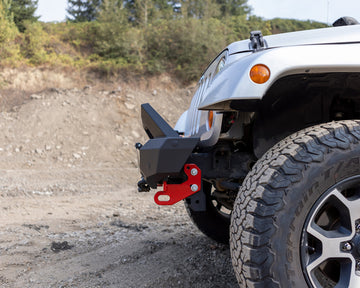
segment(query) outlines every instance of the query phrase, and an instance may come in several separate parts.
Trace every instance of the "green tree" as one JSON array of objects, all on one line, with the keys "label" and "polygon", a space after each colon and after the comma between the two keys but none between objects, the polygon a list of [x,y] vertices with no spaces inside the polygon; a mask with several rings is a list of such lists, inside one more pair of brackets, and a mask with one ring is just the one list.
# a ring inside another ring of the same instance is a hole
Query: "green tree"
[{"label": "green tree", "polygon": [[3,12],[4,15],[1,16],[5,16],[7,20],[13,21],[13,15],[10,11],[11,6],[12,2],[12,0],[1,0],[1,2],[0,2],[2,6]]},{"label": "green tree", "polygon": [[68,0],[67,14],[68,12],[69,16],[67,16],[68,21],[77,22],[86,22],[95,20],[98,14],[98,12],[101,2],[101,0]]},{"label": "green tree", "polygon": [[45,50],[46,44],[49,40],[49,35],[44,31],[42,27],[42,23],[38,22],[32,23],[26,22],[26,29],[23,35],[23,42],[21,46],[21,52],[24,57],[30,61],[28,63],[35,65],[40,65],[46,62],[48,56]]},{"label": "green tree", "polygon": [[129,18],[128,12],[121,0],[103,0],[99,14],[96,30],[96,34],[94,38],[94,51],[99,55],[107,59],[117,59],[117,61],[131,64],[138,63],[143,59],[143,51],[144,45],[143,30],[131,26],[128,20]]},{"label": "green tree", "polygon": [[183,0],[181,4],[181,7],[182,15],[193,18],[202,19],[213,18],[217,18],[220,14],[220,8],[218,4],[217,4],[215,0],[197,0],[187,1]]},{"label": "green tree", "polygon": [[128,0],[124,1],[124,6],[127,10],[129,15],[129,19],[133,24],[145,27],[150,23],[152,23],[157,20],[162,19],[173,19],[175,13],[174,10],[174,1],[162,0]]},{"label": "green tree", "polygon": [[98,19],[99,23],[109,23],[113,24],[118,23],[125,28],[126,24],[127,26],[128,18],[127,11],[125,10],[124,3],[122,0],[103,0],[99,8]]},{"label": "green tree", "polygon": [[25,31],[25,27],[24,23],[27,22],[35,22],[38,20],[39,16],[34,15],[37,8],[38,2],[38,0],[12,0],[11,2],[9,1],[4,1],[8,3],[9,11],[12,15],[14,21],[20,32],[24,32]]},{"label": "green tree", "polygon": [[[130,17],[128,18],[135,24],[137,24],[141,26],[147,26],[149,22],[153,20],[155,15],[157,14],[156,11],[155,1],[151,0],[127,0],[129,1],[125,1],[125,7],[128,11]],[[159,5],[158,6],[158,10],[163,9],[164,7],[161,2],[163,1],[156,1],[161,4]]]},{"label": "green tree", "polygon": [[176,1],[170,1],[174,4],[182,5],[180,9],[183,15],[196,18],[220,18],[230,16],[235,16],[244,15],[248,14],[251,10],[247,4],[247,0],[180,0]]},{"label": "green tree", "polygon": [[132,16],[131,20],[134,21],[139,24],[143,24],[145,26],[147,25],[149,17],[150,11],[152,8],[152,4],[153,4],[151,0],[134,0],[130,1],[126,1],[126,7],[129,11],[131,16]]},{"label": "green tree", "polygon": [[0,1],[0,53],[1,57],[0,62],[1,64],[6,63],[14,63],[18,62],[18,58],[19,52],[18,46],[15,42],[15,38],[18,36],[19,32],[12,19],[12,17],[9,11],[9,7],[10,1],[6,1],[2,0],[4,1]]},{"label": "green tree", "polygon": [[221,14],[223,17],[230,16],[237,16],[242,15],[249,14],[251,9],[250,8],[247,4],[247,0],[216,0],[217,3],[220,7]]}]

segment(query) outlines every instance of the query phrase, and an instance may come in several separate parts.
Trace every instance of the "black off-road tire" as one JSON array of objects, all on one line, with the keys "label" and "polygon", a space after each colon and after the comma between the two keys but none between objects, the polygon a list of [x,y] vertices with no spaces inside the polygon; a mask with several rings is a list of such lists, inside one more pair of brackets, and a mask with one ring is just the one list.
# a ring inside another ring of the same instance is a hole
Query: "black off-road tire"
[{"label": "black off-road tire", "polygon": [[203,181],[203,189],[205,193],[206,197],[206,211],[196,211],[192,210],[190,205],[185,201],[185,206],[188,213],[192,221],[202,233],[219,243],[225,244],[229,244],[230,213],[226,214],[220,211],[219,207],[211,196],[211,192],[212,186],[210,183]]},{"label": "black off-road tire", "polygon": [[[320,265],[316,267],[315,274],[308,274],[310,262],[323,253],[333,253],[326,249],[327,240],[333,240],[325,236],[313,237],[309,223],[313,224],[318,231],[329,230],[325,233],[345,233],[344,239],[350,235],[354,235],[356,223],[344,219],[360,210],[360,201],[354,202],[356,209],[349,209],[339,206],[346,202],[360,199],[360,121],[348,121],[326,123],[305,129],[286,138],[269,150],[254,166],[245,179],[236,199],[232,215],[230,233],[230,246],[233,265],[240,287],[254,287],[258,288],[285,287],[299,288],[310,287],[334,287],[337,280],[340,287],[348,287],[347,280],[339,280],[339,275],[344,276],[345,270],[339,270],[338,275],[333,277],[320,269]],[[331,262],[326,261],[326,265],[334,264],[338,260],[340,264],[352,269],[350,276],[355,274],[355,262],[351,263],[345,262],[339,258]],[[360,254],[360,243],[350,251],[337,251],[348,260],[353,258],[351,253]],[[331,216],[327,217],[328,224],[314,223],[322,216],[323,210]],[[328,194],[337,192],[338,196],[331,198]],[[360,239],[358,230],[355,242]],[[329,205],[333,205],[332,210],[327,211]],[[310,278],[319,282],[314,285]],[[339,247],[344,244],[339,242]],[[329,202],[325,205],[325,200]]]}]

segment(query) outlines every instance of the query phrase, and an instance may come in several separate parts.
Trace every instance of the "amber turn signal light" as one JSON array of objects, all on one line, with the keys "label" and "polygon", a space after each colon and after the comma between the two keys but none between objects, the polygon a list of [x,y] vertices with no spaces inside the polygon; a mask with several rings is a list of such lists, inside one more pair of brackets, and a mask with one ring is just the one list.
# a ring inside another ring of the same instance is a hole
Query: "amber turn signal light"
[{"label": "amber turn signal light", "polygon": [[270,70],[266,65],[260,64],[256,64],[258,65],[253,66],[250,71],[250,77],[252,81],[258,84],[262,84],[267,82],[269,80],[270,76]]},{"label": "amber turn signal light", "polygon": [[208,123],[209,130],[212,128],[213,124],[214,116],[214,112],[210,110],[208,113],[208,119],[207,123]]}]

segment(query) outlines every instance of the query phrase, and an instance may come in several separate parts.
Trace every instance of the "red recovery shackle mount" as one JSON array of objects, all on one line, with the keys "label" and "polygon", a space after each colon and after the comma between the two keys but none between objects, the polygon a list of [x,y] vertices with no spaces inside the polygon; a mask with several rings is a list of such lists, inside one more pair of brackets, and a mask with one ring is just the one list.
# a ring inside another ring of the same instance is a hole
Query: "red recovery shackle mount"
[{"label": "red recovery shackle mount", "polygon": [[[197,165],[193,164],[185,164],[184,171],[188,178],[184,183],[180,184],[168,184],[164,180],[163,186],[163,190],[156,193],[154,197],[155,202],[159,205],[172,205],[192,195],[201,190],[201,170]],[[167,196],[165,200],[160,200],[160,196]]]}]

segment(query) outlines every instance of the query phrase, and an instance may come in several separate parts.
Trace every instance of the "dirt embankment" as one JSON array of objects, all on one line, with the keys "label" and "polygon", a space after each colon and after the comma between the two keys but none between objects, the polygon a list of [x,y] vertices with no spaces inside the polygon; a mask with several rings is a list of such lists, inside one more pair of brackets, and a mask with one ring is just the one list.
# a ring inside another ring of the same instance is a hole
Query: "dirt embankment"
[{"label": "dirt embankment", "polygon": [[173,125],[190,103],[193,87],[183,88],[167,76],[129,81],[120,80],[103,83],[95,79],[48,71],[30,70],[7,70],[0,73],[0,80],[4,87],[1,91],[0,131],[0,287],[237,287],[232,271],[228,249],[206,238],[192,225],[181,202],[172,207],[157,207],[152,200],[153,193],[139,195],[135,190],[138,177],[136,154],[133,143],[144,142],[146,138],[142,130],[139,116],[141,103],[149,102]]}]

